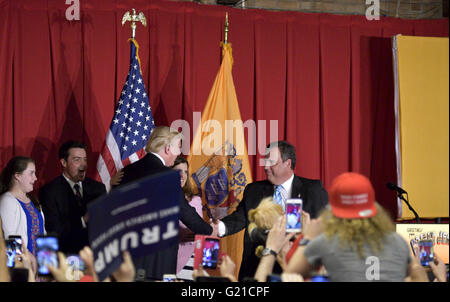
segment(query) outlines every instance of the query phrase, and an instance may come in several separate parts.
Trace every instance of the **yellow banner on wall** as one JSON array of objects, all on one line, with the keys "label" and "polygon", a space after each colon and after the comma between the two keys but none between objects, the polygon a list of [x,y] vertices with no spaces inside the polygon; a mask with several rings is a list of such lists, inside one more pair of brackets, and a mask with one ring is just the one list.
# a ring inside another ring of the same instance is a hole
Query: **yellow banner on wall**
[{"label": "yellow banner on wall", "polygon": [[[398,103],[398,143],[397,158],[399,170],[399,183],[408,193],[410,203],[421,218],[449,217],[449,42],[448,38],[411,37],[407,36],[397,36],[396,40]],[[415,217],[403,203],[401,218],[408,219]]]}]

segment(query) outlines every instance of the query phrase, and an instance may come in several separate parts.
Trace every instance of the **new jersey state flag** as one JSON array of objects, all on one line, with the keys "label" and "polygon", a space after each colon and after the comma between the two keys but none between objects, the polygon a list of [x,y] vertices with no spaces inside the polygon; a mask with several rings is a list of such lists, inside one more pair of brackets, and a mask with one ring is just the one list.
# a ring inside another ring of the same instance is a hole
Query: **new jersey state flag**
[{"label": "new jersey state flag", "polygon": [[[193,188],[197,188],[197,193],[202,197],[203,205],[209,208],[214,218],[220,219],[232,213],[242,199],[245,187],[252,179],[244,133],[243,126],[232,76],[232,67],[233,61],[231,43],[221,43],[222,49],[222,62],[202,114],[200,123],[197,129],[194,129],[195,133],[188,158]],[[221,250],[231,257],[236,265],[236,275],[240,267],[243,248],[243,231],[221,239]]]}]

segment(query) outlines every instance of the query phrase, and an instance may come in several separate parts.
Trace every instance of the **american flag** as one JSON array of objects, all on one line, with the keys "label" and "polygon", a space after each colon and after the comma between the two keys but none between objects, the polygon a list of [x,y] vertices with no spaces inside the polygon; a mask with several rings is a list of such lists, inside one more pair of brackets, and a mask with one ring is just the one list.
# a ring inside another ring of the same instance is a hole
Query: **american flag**
[{"label": "american flag", "polygon": [[147,92],[143,80],[137,51],[139,47],[135,40],[131,39],[131,45],[130,69],[123,88],[121,92],[120,98],[107,134],[104,146],[97,163],[97,170],[101,180],[109,190],[111,177],[115,175],[117,171],[129,164],[138,160],[145,155],[145,146],[152,131],[155,126]]}]

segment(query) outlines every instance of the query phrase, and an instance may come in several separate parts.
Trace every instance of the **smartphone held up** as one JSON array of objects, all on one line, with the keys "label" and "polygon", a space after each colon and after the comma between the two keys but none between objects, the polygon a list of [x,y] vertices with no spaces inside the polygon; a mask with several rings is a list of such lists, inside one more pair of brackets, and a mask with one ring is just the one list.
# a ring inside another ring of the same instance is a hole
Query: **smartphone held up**
[{"label": "smartphone held up", "polygon": [[17,235],[10,235],[7,240],[5,240],[6,249],[7,261],[7,266],[11,268],[15,267],[15,259],[16,255],[21,255],[23,252],[22,244],[23,242],[21,236]]},{"label": "smartphone held up", "polygon": [[220,240],[218,237],[199,235],[195,236],[194,264],[194,268],[198,268],[200,264],[203,268],[210,269],[216,269],[218,264],[220,248]]},{"label": "smartphone held up", "polygon": [[433,240],[427,239],[412,238],[410,241],[411,250],[416,257],[418,256],[420,262],[422,266],[428,267],[430,262],[433,262],[435,257]]},{"label": "smartphone held up", "polygon": [[429,263],[434,261],[434,256],[433,241],[431,240],[422,240],[418,242],[419,252],[419,258],[422,266],[429,266]]},{"label": "smartphone held up", "polygon": [[38,274],[41,276],[48,276],[52,274],[50,272],[47,266],[51,265],[55,267],[59,266],[58,256],[57,253],[59,248],[58,241],[57,237],[51,236],[41,235],[36,239],[37,251],[37,257],[36,255],[38,266]]},{"label": "smartphone held up", "polygon": [[286,204],[286,232],[292,232],[297,233],[301,232],[302,228],[302,209],[303,203],[302,199],[298,198],[299,199],[287,199]]}]

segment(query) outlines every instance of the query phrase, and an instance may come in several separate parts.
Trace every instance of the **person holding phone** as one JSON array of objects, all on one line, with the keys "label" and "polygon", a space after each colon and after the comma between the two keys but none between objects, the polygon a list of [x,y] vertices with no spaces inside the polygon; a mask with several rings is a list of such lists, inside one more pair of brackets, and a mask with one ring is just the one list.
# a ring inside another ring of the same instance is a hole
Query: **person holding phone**
[{"label": "person holding phone", "polygon": [[424,275],[422,278],[424,282],[431,281],[428,276],[427,273],[430,269],[434,276],[434,282],[448,282],[448,268],[444,262],[437,256],[439,255],[434,255],[424,267],[423,259],[421,259],[420,251],[420,247],[416,244],[417,245],[412,245],[412,250],[414,257],[413,257],[415,264],[416,264],[414,268],[410,268],[410,272],[412,269],[416,272],[411,272],[409,278],[408,276],[407,281],[416,281],[413,277],[420,274]]},{"label": "person holding phone", "polygon": [[2,226],[6,237],[13,235],[19,235],[22,239],[24,245],[33,256],[36,256],[36,241],[38,236],[46,233],[44,215],[42,211],[41,206],[37,198],[30,193],[33,191],[33,186],[36,181],[36,168],[34,160],[28,157],[16,156],[11,159],[3,170],[0,175],[0,215],[2,219]]},{"label": "person holding phone", "polygon": [[27,282],[34,282],[36,281],[35,274],[33,268],[33,262],[32,257],[33,257],[28,250],[29,249],[25,249],[25,251],[21,254],[16,254],[15,259],[15,265],[14,269],[23,269],[28,271],[28,277]]},{"label": "person holding phone", "polygon": [[[354,281],[358,282],[369,281],[403,281],[408,276],[409,266],[412,261],[409,250],[408,243],[395,231],[395,227],[390,217],[380,205],[375,202],[375,194],[372,184],[368,178],[358,173],[348,172],[340,175],[333,180],[330,190],[330,203],[331,207],[323,211],[319,218],[304,226],[304,248],[297,249],[288,264],[286,272],[291,273],[299,273],[306,279],[318,265],[323,265],[328,273],[330,281]],[[279,240],[284,240],[283,235]]]},{"label": "person holding phone", "polygon": [[[259,258],[261,258],[267,237],[267,234],[279,217],[283,215],[283,208],[279,205],[274,203],[272,197],[265,197],[258,206],[258,207],[249,211],[249,219],[250,223],[248,227],[248,231],[253,242],[259,244],[255,250],[255,255]],[[257,232],[256,229],[260,229]]]},{"label": "person holding phone", "polygon": [[266,149],[266,153],[264,159],[264,169],[267,179],[262,181],[258,181],[248,184],[244,191],[243,197],[236,210],[231,214],[220,220],[217,225],[218,233],[221,237],[235,234],[243,229],[247,229],[244,236],[244,249],[242,258],[242,262],[239,273],[239,279],[253,276],[260,260],[255,256],[255,249],[257,245],[251,240],[247,231],[249,223],[249,211],[256,208],[264,197],[272,196],[275,203],[280,204],[284,212],[286,209],[286,200],[292,198],[301,198],[303,202],[303,211],[309,214],[311,218],[316,218],[320,212],[328,203],[328,194],[320,180],[315,180],[297,176],[294,172],[296,165],[296,154],[295,147],[286,141],[277,141],[269,144]]},{"label": "person holding phone", "polygon": [[[255,254],[258,258],[262,258],[266,243],[268,234],[277,221],[282,216],[286,216],[286,221],[289,221],[289,211],[285,214],[281,206],[273,202],[273,197],[266,197],[261,202],[256,209],[249,210],[249,217],[250,223],[248,228],[248,232],[252,241],[259,246],[255,249]],[[307,224],[310,219],[308,214],[302,211],[297,210],[302,216],[300,219],[296,216],[296,221],[291,229],[286,222],[285,232],[289,233],[293,233],[294,235],[291,239],[277,254],[277,261],[274,265],[271,271],[275,274],[281,274],[282,270],[286,268],[287,263],[292,255],[298,247],[303,236],[298,225],[299,220]],[[299,208],[301,204],[295,199],[291,199],[292,204]]]}]

